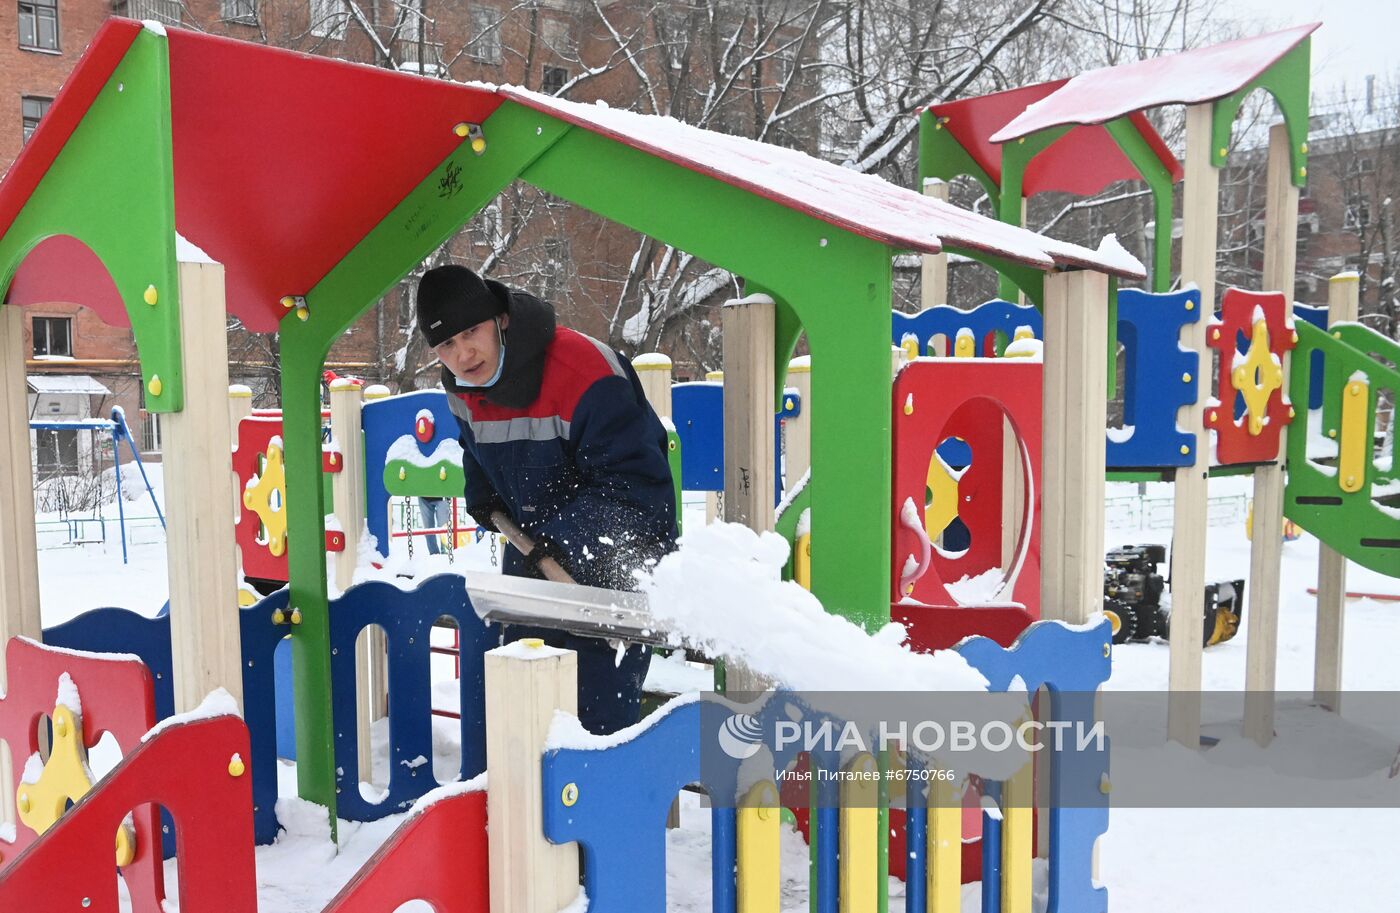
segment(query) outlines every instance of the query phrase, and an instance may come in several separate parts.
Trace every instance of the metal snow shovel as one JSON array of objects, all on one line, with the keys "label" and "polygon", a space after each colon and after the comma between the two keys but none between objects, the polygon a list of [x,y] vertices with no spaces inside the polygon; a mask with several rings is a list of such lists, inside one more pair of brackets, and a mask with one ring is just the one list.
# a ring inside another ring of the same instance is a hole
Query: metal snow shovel
[{"label": "metal snow shovel", "polygon": [[[543,558],[538,565],[548,579],[539,580],[482,572],[466,572],[466,584],[475,613],[485,622],[524,625],[541,625],[584,636],[665,646],[668,632],[656,626],[645,594],[579,585],[553,558]],[[504,513],[497,512],[492,515],[492,522],[522,554],[528,555],[534,548],[534,541]]]}]

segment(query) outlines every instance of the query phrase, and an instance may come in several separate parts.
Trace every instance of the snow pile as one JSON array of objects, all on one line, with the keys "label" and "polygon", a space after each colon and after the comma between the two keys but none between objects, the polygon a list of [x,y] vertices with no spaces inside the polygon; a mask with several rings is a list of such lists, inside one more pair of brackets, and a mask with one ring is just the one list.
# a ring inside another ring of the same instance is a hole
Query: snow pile
[{"label": "snow pile", "polygon": [[921,691],[944,690],[986,690],[988,681],[955,653],[917,654],[902,646],[906,633],[901,625],[891,623],[874,634],[839,616],[828,614],[814,596],[794,582],[781,580],[778,574],[788,558],[788,544],[773,532],[759,535],[739,524],[718,523],[685,532],[677,549],[640,580],[656,618],[670,629],[678,646],[682,641],[711,655],[730,658],[790,689],[817,691],[854,690]]},{"label": "snow pile", "polygon": [[153,739],[166,730],[178,725],[225,716],[241,717],[241,712],[237,702],[229,692],[222,688],[218,688],[208,694],[198,707],[184,714],[177,714],[160,721],[140,738],[143,743]]},{"label": "snow pile", "polygon": [[1000,568],[992,568],[976,576],[963,576],[958,582],[946,584],[947,592],[961,605],[972,606],[994,602],[1004,586],[1004,571]]}]

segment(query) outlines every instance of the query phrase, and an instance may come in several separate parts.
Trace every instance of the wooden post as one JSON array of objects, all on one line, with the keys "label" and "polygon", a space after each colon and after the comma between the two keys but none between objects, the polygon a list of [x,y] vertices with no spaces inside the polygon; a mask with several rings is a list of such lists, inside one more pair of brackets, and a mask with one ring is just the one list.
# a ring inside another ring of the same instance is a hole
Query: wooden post
[{"label": "wooden post", "polygon": [[[724,381],[724,521],[744,524],[758,533],[774,530],[775,510],[773,485],[774,473],[775,303],[768,295],[755,294],[725,303],[722,313]],[[764,690],[768,685],[760,678],[732,661],[726,667],[726,692],[750,692]]]},{"label": "wooden post", "polygon": [[1045,346],[1043,412],[1046,417],[1043,456],[1044,490],[1042,496],[1042,592],[1043,616],[1078,624],[1102,610],[1102,571],[1104,556],[1104,490],[1107,408],[1106,373],[1108,277],[1099,272],[1073,271],[1045,276],[1044,308]]},{"label": "wooden post", "polygon": [[646,353],[635,358],[632,362],[642,386],[644,394],[658,417],[664,420],[672,417],[672,361],[668,356],[658,353]]},{"label": "wooden post", "polygon": [[[1278,458],[1274,463],[1257,467],[1254,473],[1253,518],[1248,600],[1244,735],[1261,745],[1267,745],[1273,738],[1285,478],[1284,467],[1288,428],[1280,433]],[[1285,299],[1285,315],[1291,320],[1295,279],[1298,189],[1291,181],[1291,144],[1284,124],[1271,126],[1267,169],[1263,285],[1265,291],[1281,291]],[[1285,355],[1282,366],[1284,394],[1289,388],[1290,356]]]},{"label": "wooden post", "polygon": [[[1325,544],[1319,542],[1318,582],[1317,586],[1314,685],[1314,699],[1321,705],[1335,712],[1341,712],[1345,599],[1347,560],[1343,555]],[[1329,282],[1329,324],[1357,320],[1359,311],[1359,276],[1353,272],[1334,276]],[[1297,409],[1306,409],[1308,404],[1294,404]]]},{"label": "wooden post", "polygon": [[536,639],[525,639],[485,653],[486,734],[488,794],[490,909],[493,913],[556,913],[578,895],[578,846],[551,844],[542,834],[542,803],[558,798],[542,796],[541,757],[555,710],[577,713],[577,657],[575,652],[548,647]]},{"label": "wooden post", "polygon": [[[948,259],[946,253],[922,255],[921,264],[921,305],[924,309],[948,303]],[[949,201],[950,186],[946,182],[936,179],[926,179],[923,188],[924,195],[945,202]]]},{"label": "wooden post", "polygon": [[784,435],[784,445],[785,489],[792,490],[809,470],[811,465],[811,356],[799,356],[789,361],[787,386],[797,389],[800,400],[799,414],[787,420]]},{"label": "wooden post", "polygon": [[[723,492],[705,491],[705,525],[725,520],[722,499]],[[708,371],[705,376],[705,382],[723,384],[724,371]]]},{"label": "wooden post", "polygon": [[[0,474],[0,694],[8,688],[4,649],[10,637],[25,636],[39,641],[42,636],[33,482],[25,366],[24,311],[16,305],[0,305],[0,464],[7,468]],[[24,746],[10,745],[8,753],[0,749],[0,824],[17,822],[11,789],[13,754],[24,751]]]},{"label": "wooden post", "polygon": [[774,496],[772,489],[774,455],[774,301],[766,295],[753,295],[726,303],[722,313],[724,349],[724,475],[725,521],[742,523],[758,532],[773,530]]},{"label": "wooden post", "polygon": [[[365,475],[362,424],[362,388],[341,377],[330,383],[330,419],[338,469],[331,477],[335,519],[344,537],[345,549],[335,556],[334,589],[343,592],[352,586],[362,531],[365,525]],[[356,645],[357,737],[360,777],[370,781],[372,767],[371,724],[381,716],[387,690],[384,674],[385,643],[382,629],[372,625],[360,633]]]},{"label": "wooden post", "polygon": [[[251,416],[253,408],[252,403],[252,390],[244,384],[230,384],[228,391],[229,423],[231,452],[237,449],[239,426],[243,419]],[[233,515],[236,521],[240,518],[243,507],[241,486],[236,472],[232,472]]]},{"label": "wooden post", "polygon": [[227,508],[233,497],[227,394],[228,377],[223,266],[218,263],[183,263],[179,264],[181,345],[185,398],[183,410],[165,416],[165,478],[171,631],[175,704],[177,713],[193,710],[211,690],[222,687],[241,702],[241,655],[237,600],[235,534]]},{"label": "wooden post", "polygon": [[1210,395],[1211,351],[1206,345],[1207,324],[1214,313],[1219,171],[1211,162],[1212,104],[1190,106],[1186,113],[1186,154],[1183,196],[1182,284],[1194,283],[1199,289],[1203,312],[1199,320],[1182,329],[1181,348],[1200,353],[1196,403],[1178,410],[1177,425],[1196,435],[1191,465],[1176,469],[1171,563],[1172,617],[1171,621],[1168,726],[1168,737],[1192,748],[1199,747],[1202,643],[1202,601],[1204,597],[1210,439],[1203,422],[1203,408]]}]

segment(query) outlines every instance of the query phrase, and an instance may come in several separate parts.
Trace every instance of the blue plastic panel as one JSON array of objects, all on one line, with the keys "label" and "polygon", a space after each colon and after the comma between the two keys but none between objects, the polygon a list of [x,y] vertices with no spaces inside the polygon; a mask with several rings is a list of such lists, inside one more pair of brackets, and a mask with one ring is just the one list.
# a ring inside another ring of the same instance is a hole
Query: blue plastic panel
[{"label": "blue plastic panel", "polygon": [[[681,443],[681,488],[685,491],[723,491],[724,424],[723,419],[723,385],[719,382],[690,382],[672,385],[672,420]],[[775,454],[781,453],[781,420],[791,411],[785,407],[782,414],[775,415]],[[775,505],[781,495],[782,487],[780,461],[775,459]],[[788,394],[794,400],[793,409],[801,410],[800,396]]]},{"label": "blue plastic panel", "polygon": [[[485,769],[485,711],[483,654],[498,642],[498,634],[479,621],[469,601],[462,576],[447,574],[430,578],[413,590],[407,591],[378,580],[353,586],[330,604],[332,694],[339,816],[348,820],[369,821],[405,811],[420,796],[439,785],[432,770],[432,703],[430,669],[430,632],[434,622],[445,615],[457,621],[460,637],[461,779],[473,777]],[[355,643],[360,632],[372,624],[383,628],[387,642],[390,774],[387,795],[375,803],[361,795],[356,735]]]},{"label": "blue plastic panel", "polygon": [[383,473],[389,447],[400,437],[413,434],[416,416],[420,410],[427,409],[433,413],[434,435],[426,444],[415,440],[421,454],[430,456],[441,441],[459,439],[458,425],[448,406],[446,395],[442,390],[424,390],[365,403],[362,412],[366,474],[366,509],[368,530],[376,538],[379,554],[387,556],[389,552],[389,494],[384,484]]},{"label": "blue plastic panel", "polygon": [[1177,429],[1177,410],[1196,401],[1200,363],[1199,354],[1183,350],[1178,342],[1182,326],[1201,320],[1199,290],[1157,295],[1130,288],[1118,291],[1118,338],[1123,347],[1126,363],[1124,388],[1124,432],[1108,435],[1106,461],[1109,469],[1189,466],[1193,463],[1197,435]]},{"label": "blue plastic panel", "polygon": [[965,328],[971,330],[977,342],[977,355],[983,355],[990,340],[996,333],[1002,344],[1014,336],[1016,329],[1022,326],[1029,326],[1037,339],[1043,339],[1043,317],[1035,307],[1017,305],[995,298],[967,312],[948,305],[940,305],[911,315],[898,312],[892,314],[892,344],[902,347],[905,336],[913,335],[919,342],[919,355],[925,356],[934,354],[930,346],[933,336],[942,335],[948,337],[948,355],[952,354],[953,345],[959,331]]}]

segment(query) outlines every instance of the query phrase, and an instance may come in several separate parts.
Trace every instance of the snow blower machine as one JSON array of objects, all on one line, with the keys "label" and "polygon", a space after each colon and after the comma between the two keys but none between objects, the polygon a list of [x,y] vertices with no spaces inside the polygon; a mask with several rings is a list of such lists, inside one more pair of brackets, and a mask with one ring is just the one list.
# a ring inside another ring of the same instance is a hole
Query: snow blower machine
[{"label": "snow blower machine", "polygon": [[[1111,622],[1114,644],[1169,637],[1171,606],[1162,606],[1162,597],[1169,583],[1157,570],[1166,560],[1166,547],[1161,545],[1127,546],[1111,549],[1106,556],[1104,572],[1104,612]],[[1244,579],[1208,583],[1205,589],[1203,604],[1203,645],[1208,647],[1232,639],[1238,631],[1244,608]]]}]

